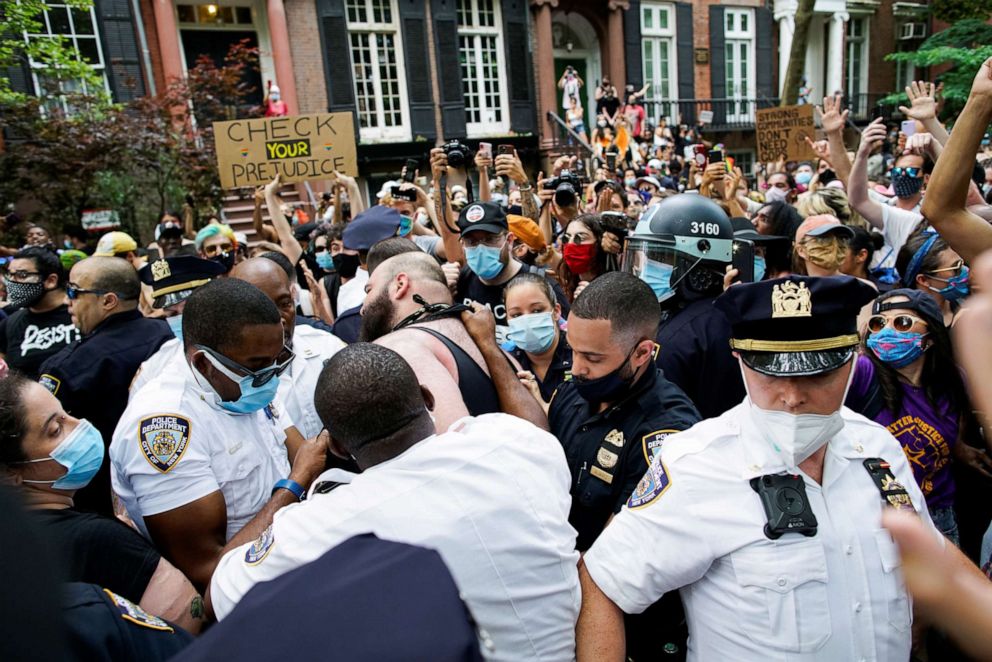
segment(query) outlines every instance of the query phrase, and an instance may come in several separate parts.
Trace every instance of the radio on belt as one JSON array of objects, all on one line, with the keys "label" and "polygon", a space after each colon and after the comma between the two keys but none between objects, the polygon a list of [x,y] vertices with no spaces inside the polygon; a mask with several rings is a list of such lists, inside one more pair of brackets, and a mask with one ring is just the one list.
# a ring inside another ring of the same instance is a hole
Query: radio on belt
[{"label": "radio on belt", "polygon": [[770,474],[751,479],[750,485],[759,495],[768,520],[764,527],[764,533],[770,539],[774,540],[786,533],[799,533],[808,537],[815,536],[817,529],[817,521],[810,507],[803,479],[799,475],[783,474]]}]

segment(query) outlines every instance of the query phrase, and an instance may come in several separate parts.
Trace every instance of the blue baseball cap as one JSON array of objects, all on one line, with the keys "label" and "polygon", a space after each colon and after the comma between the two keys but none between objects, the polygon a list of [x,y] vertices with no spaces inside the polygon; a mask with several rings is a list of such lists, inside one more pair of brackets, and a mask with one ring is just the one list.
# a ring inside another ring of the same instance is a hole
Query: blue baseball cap
[{"label": "blue baseball cap", "polygon": [[376,205],[356,216],[343,230],[342,243],[346,249],[358,251],[367,251],[376,243],[396,235],[401,222],[401,215],[395,209],[381,205]]}]

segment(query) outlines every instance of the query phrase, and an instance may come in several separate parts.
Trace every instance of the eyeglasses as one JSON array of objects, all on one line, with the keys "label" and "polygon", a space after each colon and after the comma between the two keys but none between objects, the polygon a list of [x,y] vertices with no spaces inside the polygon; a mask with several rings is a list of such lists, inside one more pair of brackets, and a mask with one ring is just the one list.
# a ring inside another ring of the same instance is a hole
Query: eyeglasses
[{"label": "eyeglasses", "polygon": [[[951,266],[930,271],[924,273],[927,275],[949,272],[951,277],[959,276],[964,264],[964,259],[960,259]],[[946,279],[933,276],[934,280],[946,281]]]},{"label": "eyeglasses", "polygon": [[879,332],[886,327],[890,321],[895,331],[904,332],[908,331],[918,322],[926,326],[926,322],[918,317],[906,314],[900,314],[890,319],[882,315],[876,315],[869,318],[868,323],[868,329],[873,333]]},{"label": "eyeglasses", "polygon": [[921,175],[922,169],[919,167],[892,167],[892,174],[897,176],[906,175],[910,177],[917,178]]},{"label": "eyeglasses", "polygon": [[66,295],[68,299],[73,301],[83,294],[90,294],[101,295],[111,293],[115,294],[122,300],[132,300],[138,298],[134,296],[126,296],[119,292],[111,290],[95,289],[83,289],[69,283],[66,288]]},{"label": "eyeglasses", "polygon": [[8,272],[7,277],[8,279],[16,282],[19,281],[23,281],[30,277],[40,277],[43,275],[39,272],[31,272],[23,270],[19,270],[12,272]]},{"label": "eyeglasses", "polygon": [[284,345],[282,355],[289,355],[283,362],[275,362],[270,366],[257,371],[250,370],[208,347],[197,344],[196,348],[202,351],[209,361],[223,374],[233,381],[238,382],[246,376],[252,377],[251,385],[256,388],[267,384],[272,378],[277,377],[284,373],[295,357],[295,353],[288,346]]},{"label": "eyeglasses", "polygon": [[466,237],[461,237],[461,242],[465,248],[473,248],[480,245],[484,245],[490,247],[500,247],[507,235],[503,234],[499,234],[483,239],[473,239]]}]

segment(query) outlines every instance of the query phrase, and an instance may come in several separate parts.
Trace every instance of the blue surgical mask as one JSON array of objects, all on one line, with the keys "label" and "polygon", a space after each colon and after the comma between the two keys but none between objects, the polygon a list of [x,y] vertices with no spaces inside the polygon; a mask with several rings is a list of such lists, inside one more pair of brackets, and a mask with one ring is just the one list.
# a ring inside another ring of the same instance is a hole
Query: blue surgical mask
[{"label": "blue surgical mask", "polygon": [[22,480],[26,483],[45,484],[50,483],[54,489],[69,490],[77,490],[87,486],[102,465],[105,449],[101,433],[85,419],[80,419],[79,424],[51,453],[48,457],[20,462],[26,464],[52,460],[66,468],[66,474],[55,480]]},{"label": "blue surgical mask", "polygon": [[183,336],[182,329],[182,314],[167,318],[167,322],[175,337],[182,341]]},{"label": "blue surgical mask", "polygon": [[252,383],[256,377],[252,375],[240,376],[234,373],[221,364],[207,352],[202,353],[217,370],[239,385],[240,397],[234,401],[223,401],[217,393],[216,403],[222,408],[235,414],[247,414],[259,411],[271,404],[275,397],[280,383],[279,376],[274,376],[264,384],[255,387]]},{"label": "blue surgical mask", "polygon": [[812,173],[804,171],[796,174],[795,177],[795,181],[799,184],[804,185],[808,185],[812,178]]},{"label": "blue surgical mask", "polygon": [[543,312],[524,315],[508,320],[509,330],[507,338],[523,351],[533,354],[541,354],[547,351],[553,344],[555,337],[555,324],[552,312]]},{"label": "blue surgical mask", "polygon": [[636,178],[626,178],[624,181],[625,186],[628,188],[633,189],[636,185]]},{"label": "blue surgical mask", "polygon": [[501,247],[493,247],[482,245],[472,247],[466,247],[464,250],[466,257],[467,264],[472,271],[481,278],[486,280],[495,278],[503,270],[504,266],[500,259]]},{"label": "blue surgical mask", "polygon": [[939,294],[948,301],[955,302],[967,297],[970,293],[970,272],[967,266],[962,266],[959,275],[946,280],[947,285],[944,288],[938,289],[930,287],[931,290]]},{"label": "blue surgical mask", "polygon": [[919,358],[925,351],[922,345],[923,334],[909,331],[901,332],[890,327],[886,327],[880,331],[872,334],[867,338],[867,346],[880,360],[894,368],[901,368],[909,365]]},{"label": "blue surgical mask", "polygon": [[401,221],[397,232],[398,236],[404,237],[408,236],[411,232],[413,228],[413,219],[408,216],[401,216]]},{"label": "blue surgical mask", "polygon": [[673,266],[653,260],[648,259],[645,263],[640,273],[640,279],[649,285],[660,302],[668,299],[675,294],[671,284],[671,280],[674,269]]},{"label": "blue surgical mask", "polygon": [[755,255],[754,260],[754,282],[758,282],[764,279],[766,272],[766,262],[764,256]]},{"label": "blue surgical mask", "polygon": [[325,271],[333,271],[335,267],[332,256],[330,254],[326,249],[315,254],[316,261],[319,267]]}]

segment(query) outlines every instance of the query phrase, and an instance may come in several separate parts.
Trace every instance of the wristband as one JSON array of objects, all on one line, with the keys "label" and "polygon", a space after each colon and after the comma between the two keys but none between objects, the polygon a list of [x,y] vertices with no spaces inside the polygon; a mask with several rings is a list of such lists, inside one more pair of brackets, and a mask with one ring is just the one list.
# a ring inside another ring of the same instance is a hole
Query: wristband
[{"label": "wristband", "polygon": [[296,497],[298,501],[302,500],[305,494],[305,489],[298,483],[290,479],[280,479],[275,484],[272,491],[272,495],[279,489],[284,489],[292,493]]},{"label": "wristband", "polygon": [[533,188],[531,184],[527,183],[528,184],[518,185],[518,190],[522,192],[527,192],[532,191]]}]

